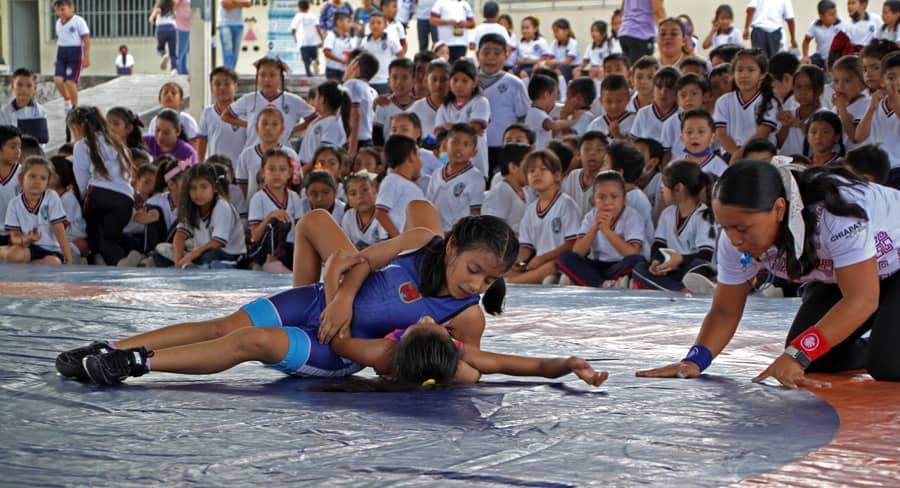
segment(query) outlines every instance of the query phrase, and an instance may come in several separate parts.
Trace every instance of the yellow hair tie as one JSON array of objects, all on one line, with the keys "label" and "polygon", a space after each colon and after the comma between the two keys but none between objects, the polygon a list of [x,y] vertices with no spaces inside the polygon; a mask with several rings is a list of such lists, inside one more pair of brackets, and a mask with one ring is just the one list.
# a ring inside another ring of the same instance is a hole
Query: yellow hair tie
[{"label": "yellow hair tie", "polygon": [[436,380],[434,379],[427,379],[420,385],[423,387],[433,386],[436,385]]}]

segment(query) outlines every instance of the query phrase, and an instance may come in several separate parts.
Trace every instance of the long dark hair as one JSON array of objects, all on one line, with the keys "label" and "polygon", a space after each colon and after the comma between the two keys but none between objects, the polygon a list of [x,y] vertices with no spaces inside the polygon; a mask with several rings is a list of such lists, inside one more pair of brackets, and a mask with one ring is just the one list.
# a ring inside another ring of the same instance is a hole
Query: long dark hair
[{"label": "long dark hair", "polygon": [[[793,236],[789,230],[789,219],[787,215],[782,220],[775,246],[784,258],[788,277],[797,279],[813,271],[818,263],[815,241],[818,220],[817,209],[821,205],[829,212],[837,216],[853,217],[868,220],[867,212],[861,207],[844,199],[839,190],[843,187],[866,186],[866,182],[847,169],[837,166],[825,166],[794,173],[804,204],[802,214],[805,225],[805,240],[801,256],[795,254]],[[723,205],[731,205],[753,212],[770,212],[778,198],[786,198],[786,192],[779,172],[771,163],[749,160],[741,160],[729,167],[720,177],[713,192],[713,197]]]},{"label": "long dark hair", "polygon": [[173,13],[175,6],[175,0],[159,0],[158,8],[160,9],[160,15],[163,16],[169,15]]},{"label": "long dark hair", "polygon": [[132,128],[126,136],[125,145],[130,148],[145,148],[141,129],[144,125],[140,117],[127,107],[117,106],[109,109],[106,115],[107,119],[112,115],[116,116],[132,126]]},{"label": "long dark hair", "polygon": [[217,203],[219,198],[227,198],[227,194],[223,196],[221,189],[220,179],[224,182],[227,189],[227,177],[221,177],[212,164],[206,163],[202,163],[190,168],[187,172],[182,183],[181,193],[178,205],[178,222],[182,223],[191,228],[195,228],[199,227],[200,219],[200,208],[190,199],[190,182],[196,179],[205,179],[212,185],[215,191],[211,207],[214,208]]},{"label": "long dark hair", "polygon": [[[456,256],[468,250],[486,250],[501,260],[504,265],[504,270],[508,270],[516,260],[519,244],[514,232],[504,221],[495,216],[465,216],[455,224],[444,240],[435,239],[423,248],[423,252],[417,263],[420,274],[420,292],[426,296],[436,296],[438,292],[446,283],[446,260],[448,244],[454,244]],[[499,278],[485,293],[481,300],[485,311],[492,315],[502,314],[502,303],[505,296],[505,281]]]},{"label": "long dark hair", "polygon": [[[781,108],[781,103],[775,95],[773,85],[773,79],[772,75],[768,73],[768,60],[764,52],[759,49],[752,48],[750,49],[742,49],[736,53],[731,64],[733,77],[737,64],[738,58],[743,57],[749,57],[756,63],[763,75],[760,85],[761,100],[755,111],[755,120],[758,126],[763,124],[766,112],[770,109],[772,102],[775,102],[777,108]],[[736,83],[733,81],[732,89],[740,93]]]},{"label": "long dark hair", "polygon": [[125,178],[129,177],[129,168],[131,164],[130,152],[125,145],[110,133],[107,123],[97,107],[91,106],[76,106],[67,116],[67,125],[78,127],[87,146],[93,169],[100,177],[109,179],[110,175],[107,169],[101,153],[100,143],[105,142],[114,148],[121,175]]},{"label": "long dark hair", "polygon": [[74,174],[73,164],[68,158],[61,156],[55,156],[49,159],[53,166],[54,170],[58,177],[58,183],[59,187],[67,187],[71,185],[73,193],[79,202],[83,201]]},{"label": "long dark hair", "polygon": [[810,118],[804,129],[803,155],[810,155],[810,145],[808,141],[808,136],[809,130],[813,122],[821,121],[830,125],[835,132],[835,134],[839,148],[839,156],[845,156],[846,149],[843,140],[843,128],[842,123],[838,115],[833,112],[822,110],[813,114]]},{"label": "long dark hair", "polygon": [[318,96],[322,96],[325,103],[329,108],[335,111],[341,121],[346,133],[350,133],[349,123],[350,117],[350,112],[352,104],[349,96],[346,91],[342,90],[337,82],[333,80],[328,80],[317,86],[316,88]]},{"label": "long dark hair", "polygon": [[[473,80],[474,80],[474,87],[472,92],[470,95],[470,100],[482,93],[478,79],[478,71],[474,64],[469,60],[465,58],[460,58],[453,63],[448,78],[452,78],[455,74],[460,73],[464,74]],[[450,105],[456,102],[456,97],[450,89],[448,92],[444,102],[445,105]]]},{"label": "long dark hair", "polygon": [[[699,165],[691,161],[683,160],[678,160],[667,165],[664,171],[663,176],[664,185],[672,190],[679,182],[690,195],[699,199],[707,207],[703,212],[702,217],[707,220],[710,224],[714,224],[715,220],[711,207],[711,198],[713,183],[713,176],[705,172],[703,172]],[[713,226],[710,227],[709,237],[715,237],[715,230]]]}]

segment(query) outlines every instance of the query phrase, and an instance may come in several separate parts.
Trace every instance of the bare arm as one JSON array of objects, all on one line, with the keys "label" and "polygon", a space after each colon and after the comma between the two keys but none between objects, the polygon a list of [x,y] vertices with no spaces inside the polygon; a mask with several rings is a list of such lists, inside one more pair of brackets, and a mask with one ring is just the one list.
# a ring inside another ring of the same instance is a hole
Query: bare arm
[{"label": "bare arm", "polygon": [[396,237],[401,233],[394,224],[387,211],[380,209],[376,209],[374,214],[375,218],[378,222],[385,230],[391,238]]},{"label": "bare arm", "polygon": [[224,110],[221,115],[222,120],[229,124],[239,127],[244,127],[244,128],[248,127],[248,123],[242,119],[238,118],[231,114],[230,110]]},{"label": "bare arm", "polygon": [[[884,95],[883,90],[878,90],[872,97],[866,113],[863,118],[852,133],[852,137],[849,138],[855,142],[859,142],[864,141],[869,138],[871,130],[871,125],[874,114],[882,100]],[[852,132],[848,132],[849,135]]]},{"label": "bare arm", "polygon": [[65,224],[61,222],[57,222],[50,227],[58,243],[65,258],[65,264],[70,265],[73,263],[73,259],[67,236],[65,230]]},{"label": "bare arm", "polygon": [[654,15],[655,21],[657,24],[661,21],[666,18],[666,13],[663,0],[652,0],[652,7]]},{"label": "bare arm", "polygon": [[573,372],[587,383],[598,387],[607,377],[606,373],[598,373],[584,360],[574,356],[567,358],[532,358],[520,356],[495,353],[473,349],[463,348],[463,361],[471,366],[482,374],[504,374],[516,376],[535,376],[549,378],[557,378]]}]

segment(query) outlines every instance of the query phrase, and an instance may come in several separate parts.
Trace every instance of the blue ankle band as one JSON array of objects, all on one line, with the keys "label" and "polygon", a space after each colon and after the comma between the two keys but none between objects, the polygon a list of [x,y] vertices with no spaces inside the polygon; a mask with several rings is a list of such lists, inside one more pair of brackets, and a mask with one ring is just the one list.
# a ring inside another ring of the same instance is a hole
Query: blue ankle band
[{"label": "blue ankle band", "polygon": [[713,359],[711,351],[703,345],[694,345],[689,351],[686,357],[681,360],[695,363],[699,368],[701,372],[702,372],[709,367]]}]

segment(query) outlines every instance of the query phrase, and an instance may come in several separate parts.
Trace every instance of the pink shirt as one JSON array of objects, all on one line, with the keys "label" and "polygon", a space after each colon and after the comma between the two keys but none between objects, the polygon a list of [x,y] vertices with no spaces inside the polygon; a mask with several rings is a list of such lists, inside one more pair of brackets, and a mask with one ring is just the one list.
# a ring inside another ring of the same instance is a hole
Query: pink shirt
[{"label": "pink shirt", "polygon": [[176,0],[175,11],[176,30],[181,31],[190,31],[190,19],[191,15],[190,10],[190,0]]}]

